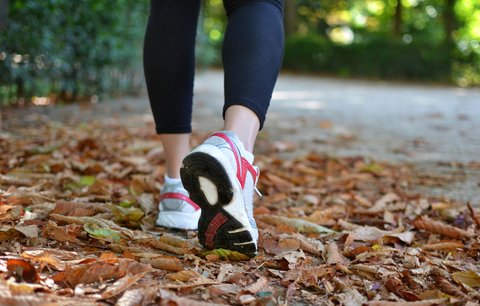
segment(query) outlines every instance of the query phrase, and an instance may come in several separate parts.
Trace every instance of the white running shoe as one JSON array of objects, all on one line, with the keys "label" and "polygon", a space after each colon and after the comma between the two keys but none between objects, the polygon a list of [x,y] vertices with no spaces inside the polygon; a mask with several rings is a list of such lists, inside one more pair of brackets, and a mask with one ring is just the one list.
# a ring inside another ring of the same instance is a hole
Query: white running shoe
[{"label": "white running shoe", "polygon": [[252,166],[254,155],[245,150],[243,145],[233,132],[225,131],[214,133],[184,158],[182,167],[180,171],[183,184],[188,191],[191,199],[201,207],[201,213],[198,236],[201,244],[208,249],[216,249],[220,248],[232,250],[254,257],[257,252],[258,231],[253,215],[253,195],[259,174],[259,168]]},{"label": "white running shoe", "polygon": [[183,187],[182,182],[172,184],[168,184],[164,185],[161,191],[161,199],[159,205],[159,214],[156,223],[159,226],[170,228],[189,230],[197,230],[200,216],[200,207],[190,199],[187,191]]}]

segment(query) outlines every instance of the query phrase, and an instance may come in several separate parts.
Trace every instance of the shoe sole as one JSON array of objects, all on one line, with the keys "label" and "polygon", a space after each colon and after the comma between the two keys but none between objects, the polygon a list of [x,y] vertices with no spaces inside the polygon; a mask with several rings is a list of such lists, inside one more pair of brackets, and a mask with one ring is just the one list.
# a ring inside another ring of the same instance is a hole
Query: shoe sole
[{"label": "shoe sole", "polygon": [[[198,226],[198,235],[200,243],[207,249],[226,249],[239,252],[250,257],[256,256],[257,249],[250,232],[251,227],[247,220],[244,224],[227,211],[225,206],[232,204],[235,199],[235,189],[240,195],[241,189],[238,183],[235,188],[230,180],[230,176],[220,160],[211,154],[199,151],[189,154],[183,161],[183,165],[180,171],[182,181],[189,194],[190,198],[201,207],[201,214]],[[205,194],[206,189],[200,182],[200,177],[204,178],[212,183],[216,190],[211,190],[206,192],[216,192],[216,194]],[[202,145],[207,146],[206,151],[211,151],[220,150],[214,146]],[[212,199],[216,199],[216,203],[211,203]]]}]

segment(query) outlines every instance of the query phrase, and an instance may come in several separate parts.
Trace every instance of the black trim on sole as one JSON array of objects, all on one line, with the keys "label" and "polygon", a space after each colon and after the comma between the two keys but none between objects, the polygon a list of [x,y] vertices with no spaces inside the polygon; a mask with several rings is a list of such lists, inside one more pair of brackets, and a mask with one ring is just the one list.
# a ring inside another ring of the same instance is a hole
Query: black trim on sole
[{"label": "black trim on sole", "polygon": [[[185,188],[189,193],[190,199],[200,206],[202,210],[212,208],[210,207],[220,205],[222,206],[230,203],[233,197],[233,189],[230,180],[226,171],[217,159],[210,155],[202,152],[195,152],[190,154],[183,160],[183,164],[180,171],[182,182]],[[218,201],[214,204],[210,204],[201,189],[199,178],[200,176],[208,179],[216,186],[218,194]]]}]

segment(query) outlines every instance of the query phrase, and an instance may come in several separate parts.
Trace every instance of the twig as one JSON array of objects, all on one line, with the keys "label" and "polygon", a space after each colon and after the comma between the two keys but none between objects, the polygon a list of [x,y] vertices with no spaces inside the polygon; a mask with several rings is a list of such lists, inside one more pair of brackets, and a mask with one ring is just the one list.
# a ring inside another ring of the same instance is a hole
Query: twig
[{"label": "twig", "polygon": [[471,216],[474,222],[476,223],[477,229],[480,228],[480,214],[477,214],[473,208],[470,202],[467,205],[471,214]]}]

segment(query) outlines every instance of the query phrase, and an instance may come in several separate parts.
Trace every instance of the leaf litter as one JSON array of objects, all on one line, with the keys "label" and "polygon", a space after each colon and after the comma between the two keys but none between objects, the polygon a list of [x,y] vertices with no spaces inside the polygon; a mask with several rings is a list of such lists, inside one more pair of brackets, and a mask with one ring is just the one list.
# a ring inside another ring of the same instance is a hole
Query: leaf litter
[{"label": "leaf litter", "polygon": [[[292,159],[283,159],[276,153],[296,148],[292,144],[280,142],[269,143],[267,139],[260,137],[262,151],[257,154],[257,162],[263,170],[258,186],[264,196],[255,200],[255,212],[260,234],[258,256],[251,260],[239,253],[220,249],[207,251],[202,249],[194,231],[174,231],[154,226],[164,165],[162,146],[150,124],[122,125],[110,121],[74,126],[52,123],[40,127],[19,129],[10,137],[0,137],[0,305],[214,305],[218,304],[273,305],[477,305],[480,298],[480,242],[479,238],[480,211],[470,204],[414,193],[412,186],[422,183],[422,176],[407,164],[393,165],[361,157],[335,157],[314,153]],[[195,134],[192,143],[198,143],[205,135]],[[426,184],[431,184],[435,177],[428,177]]]}]

